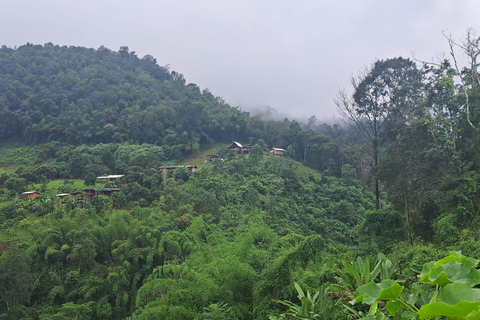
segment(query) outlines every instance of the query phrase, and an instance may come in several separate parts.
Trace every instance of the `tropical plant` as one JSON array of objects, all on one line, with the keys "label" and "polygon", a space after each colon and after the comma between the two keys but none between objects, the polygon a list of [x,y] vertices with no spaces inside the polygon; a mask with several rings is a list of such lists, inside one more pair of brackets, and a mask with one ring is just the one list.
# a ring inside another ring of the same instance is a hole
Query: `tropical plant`
[{"label": "tropical plant", "polygon": [[[448,256],[438,261],[424,264],[422,272],[418,277],[421,284],[415,284],[407,289],[392,279],[384,279],[378,283],[371,281],[357,288],[355,299],[350,302],[353,306],[361,302],[371,307],[366,315],[348,308],[363,319],[379,319],[391,317],[396,320],[401,314],[401,319],[432,319],[436,317],[445,317],[449,319],[480,319],[480,289],[472,287],[480,283],[480,271],[475,268],[480,261],[462,255],[461,253],[451,251]],[[431,298],[428,302],[424,300],[426,294]],[[386,306],[379,311],[379,305]]]},{"label": "tropical plant", "polygon": [[305,294],[299,284],[295,282],[294,284],[298,293],[298,297],[302,304],[299,305],[286,300],[276,301],[288,307],[288,311],[280,316],[270,316],[269,320],[281,320],[285,319],[298,320],[302,319],[317,320],[323,319],[321,320],[337,319],[337,313],[340,309],[339,305],[331,300],[328,294],[329,289],[327,285],[322,285],[319,290],[312,296],[309,291]]},{"label": "tropical plant", "polygon": [[386,279],[390,279],[396,270],[392,262],[384,254],[379,253],[376,258],[374,268],[371,268],[369,260],[358,257],[356,261],[350,263],[343,261],[344,270],[340,271],[337,279],[338,283],[331,286],[335,291],[330,293],[330,295],[338,297],[345,301],[351,301],[354,297],[356,288],[376,279],[378,276],[381,280]]}]

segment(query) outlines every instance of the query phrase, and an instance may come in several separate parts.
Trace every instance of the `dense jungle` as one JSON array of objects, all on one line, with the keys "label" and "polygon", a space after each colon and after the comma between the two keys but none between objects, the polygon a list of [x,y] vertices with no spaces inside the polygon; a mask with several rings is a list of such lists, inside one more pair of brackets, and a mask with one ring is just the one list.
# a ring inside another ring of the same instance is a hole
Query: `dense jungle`
[{"label": "dense jungle", "polygon": [[[159,65],[153,56],[139,57],[126,46],[117,50],[30,44],[0,48],[0,319],[179,319],[273,320],[290,319],[480,319],[480,272],[477,268],[480,255],[480,147],[480,79],[477,60],[479,39],[470,38],[462,47],[451,42],[452,58],[430,63],[397,57],[376,61],[351,79],[352,89],[337,93],[338,123],[325,125],[313,116],[305,123],[292,119],[264,121],[230,105],[209,91],[186,81],[183,75]],[[468,66],[459,68],[454,49],[470,58]]]}]

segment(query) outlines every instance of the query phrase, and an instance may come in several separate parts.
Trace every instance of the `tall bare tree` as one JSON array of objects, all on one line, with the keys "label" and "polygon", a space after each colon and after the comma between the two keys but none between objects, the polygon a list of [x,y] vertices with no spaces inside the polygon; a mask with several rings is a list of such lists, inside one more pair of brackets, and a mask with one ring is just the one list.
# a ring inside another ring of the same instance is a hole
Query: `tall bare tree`
[{"label": "tall bare tree", "polygon": [[343,89],[339,92],[335,101],[339,113],[342,117],[356,126],[359,133],[371,144],[372,170],[374,180],[375,200],[376,209],[380,209],[380,199],[379,180],[376,171],[379,162],[380,142],[379,138],[387,119],[394,118],[398,121],[401,117],[403,122],[408,122],[408,118],[411,114],[408,110],[412,107],[410,101],[415,85],[420,82],[418,70],[411,60],[399,57],[391,59],[377,61],[369,67],[364,69],[356,76],[352,77],[350,81],[354,91],[351,97]]},{"label": "tall bare tree", "polygon": [[[464,110],[468,124],[476,131],[478,131],[477,126],[472,122],[471,115],[471,109],[469,95],[469,84],[472,89],[476,90],[480,89],[480,78],[478,70],[478,64],[477,60],[480,54],[480,38],[473,29],[468,29],[465,39],[458,43],[451,35],[447,35],[443,30],[442,33],[447,40],[450,48],[450,53],[455,68],[459,77],[461,86],[465,96],[465,101]],[[469,72],[465,74],[459,64],[456,53],[455,48],[460,49],[468,59],[469,68]]]}]

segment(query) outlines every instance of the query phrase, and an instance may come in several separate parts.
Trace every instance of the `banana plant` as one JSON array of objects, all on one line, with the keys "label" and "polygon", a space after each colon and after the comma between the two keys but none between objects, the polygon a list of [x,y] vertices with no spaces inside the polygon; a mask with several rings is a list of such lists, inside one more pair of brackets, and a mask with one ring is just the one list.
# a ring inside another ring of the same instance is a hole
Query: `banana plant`
[{"label": "banana plant", "polygon": [[368,259],[364,260],[359,256],[356,261],[351,263],[343,262],[344,270],[339,272],[338,283],[331,286],[335,288],[341,290],[337,292],[331,292],[330,295],[338,297],[345,301],[351,301],[354,297],[356,288],[378,278],[381,280],[386,279],[390,279],[396,271],[391,260],[387,259],[385,255],[381,253],[379,253],[376,258],[375,265],[372,270]]},{"label": "banana plant", "polygon": [[269,320],[282,320],[287,319],[298,320],[302,319],[315,320],[325,320],[336,319],[336,310],[339,310],[338,305],[332,301],[328,294],[328,287],[324,285],[312,296],[309,291],[305,294],[299,284],[295,282],[294,284],[297,291],[299,300],[302,301],[300,305],[285,300],[276,302],[283,304],[288,307],[288,311],[286,313],[279,316],[270,316]]}]

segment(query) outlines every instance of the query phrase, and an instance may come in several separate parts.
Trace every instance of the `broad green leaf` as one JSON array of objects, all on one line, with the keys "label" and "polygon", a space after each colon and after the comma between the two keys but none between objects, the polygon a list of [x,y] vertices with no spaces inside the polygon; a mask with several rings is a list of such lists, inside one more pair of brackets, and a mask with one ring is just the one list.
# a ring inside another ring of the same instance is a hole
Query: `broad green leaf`
[{"label": "broad green leaf", "polygon": [[392,316],[395,316],[398,311],[403,309],[407,309],[408,307],[403,303],[399,301],[397,300],[399,299],[393,299],[388,301],[387,302],[385,308]]},{"label": "broad green leaf", "polygon": [[350,302],[353,304],[355,304],[359,302],[363,302],[370,305],[374,303],[378,300],[386,300],[395,299],[402,293],[404,288],[393,280],[389,279],[388,280],[384,280],[380,283],[376,283],[372,281],[367,284],[361,286],[357,289],[356,294],[357,295],[355,299]]},{"label": "broad green leaf", "polygon": [[473,286],[480,283],[480,271],[476,270],[475,268],[479,261],[462,255],[460,252],[455,252],[451,251],[450,255],[436,262],[431,262],[424,264],[421,275],[419,275],[420,281],[431,284],[446,285],[450,283],[465,283]]},{"label": "broad green leaf", "polygon": [[421,307],[418,313],[420,319],[432,318],[437,316],[456,317],[474,320],[480,320],[480,289],[475,289],[470,287],[469,284],[463,283],[452,283],[447,285],[442,289],[437,297],[435,302],[424,305]]}]

